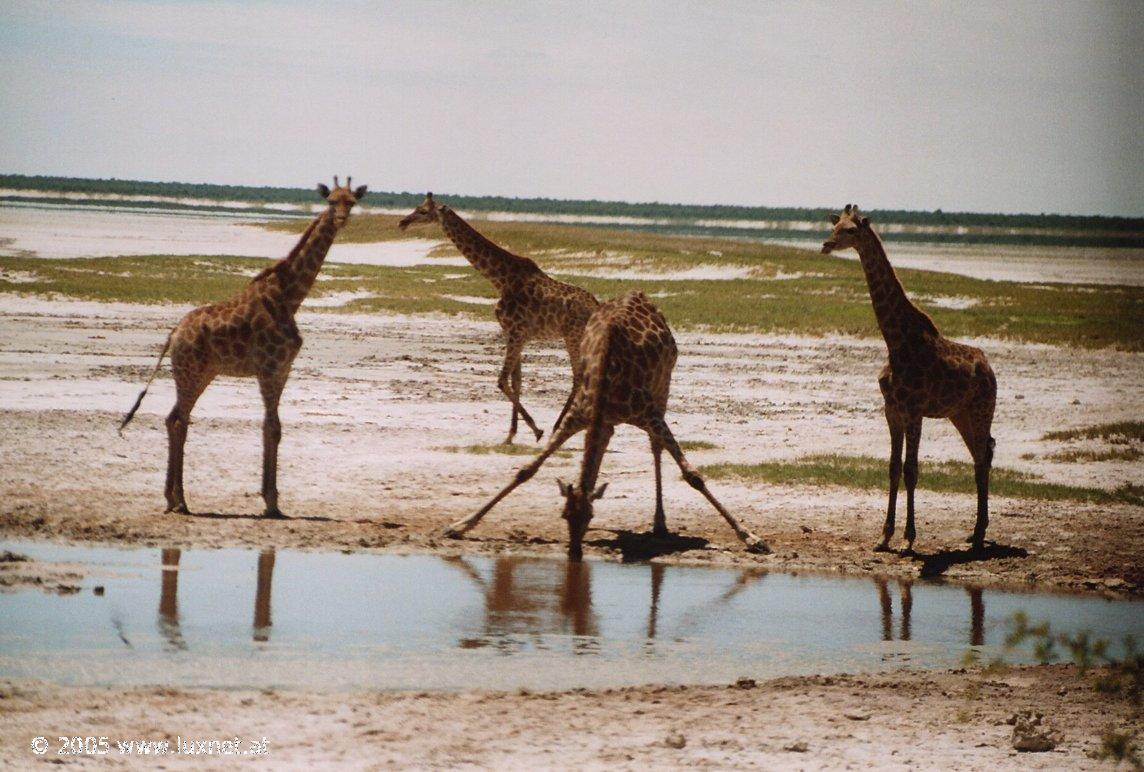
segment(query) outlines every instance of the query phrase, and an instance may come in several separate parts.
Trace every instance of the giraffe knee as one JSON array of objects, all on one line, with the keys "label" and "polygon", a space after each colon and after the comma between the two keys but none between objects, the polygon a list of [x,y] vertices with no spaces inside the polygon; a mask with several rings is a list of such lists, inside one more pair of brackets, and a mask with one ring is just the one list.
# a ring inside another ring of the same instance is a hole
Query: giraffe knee
[{"label": "giraffe knee", "polygon": [[169,432],[173,432],[186,427],[188,422],[184,419],[178,409],[177,407],[171,411],[166,419],[166,425]]},{"label": "giraffe knee", "polygon": [[685,481],[694,489],[702,492],[705,488],[705,481],[698,473],[693,470],[687,470],[683,475]]}]

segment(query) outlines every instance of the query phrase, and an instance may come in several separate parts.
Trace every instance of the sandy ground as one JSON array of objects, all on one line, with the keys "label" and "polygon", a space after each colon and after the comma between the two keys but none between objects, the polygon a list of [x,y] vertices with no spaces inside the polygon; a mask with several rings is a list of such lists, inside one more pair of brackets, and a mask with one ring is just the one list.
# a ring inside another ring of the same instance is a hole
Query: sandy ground
[{"label": "sandy ground", "polygon": [[[198,404],[187,450],[187,496],[198,517],[162,514],[166,440],[162,420],[174,399],[166,367],[123,438],[114,429],[148,374],[167,330],[186,309],[38,300],[5,295],[0,307],[0,535],[156,545],[382,549],[393,551],[562,553],[565,536],[555,478],[575,479],[579,457],[554,458],[528,486],[507,499],[465,540],[442,539],[441,528],[481,506],[528,458],[455,452],[456,447],[501,442],[510,411],[494,386],[503,351],[494,322],[303,313],[298,320],[306,341],[283,397],[279,478],[284,522],[259,519],[260,401],[253,381],[219,379]],[[665,486],[670,527],[709,540],[707,548],[670,555],[670,560],[761,564],[770,568],[948,578],[978,584],[1144,593],[1144,519],[1140,507],[995,498],[989,536],[999,544],[981,561],[965,553],[963,540],[973,525],[974,499],[968,495],[919,493],[919,556],[872,553],[884,512],[884,493],[717,480],[712,490],[775,549],[769,558],[745,554],[718,515],[669,468]],[[810,453],[885,454],[888,444],[875,377],[884,353],[878,340],[682,334],[668,420],[681,440],[706,440],[719,447],[690,453],[693,463],[791,458]],[[1057,482],[1108,487],[1141,480],[1141,462],[1059,464],[1042,457],[1058,446],[1039,440],[1045,430],[1138,418],[1144,387],[1142,355],[1110,351],[1080,351],[982,340],[1000,380],[996,465],[1032,471]],[[645,436],[621,426],[602,469],[610,485],[588,535],[588,554],[618,555],[620,533],[650,530],[653,481]],[[562,350],[530,348],[525,360],[525,403],[543,424],[550,424],[564,399],[568,375]],[[951,425],[930,420],[923,433],[922,462],[968,457]]]},{"label": "sandy ground", "polygon": [[[814,769],[1108,769],[1112,764],[1095,759],[1104,732],[1142,732],[1140,709],[1094,691],[1091,674],[1081,679],[1070,666],[1016,668],[1001,674],[902,671],[880,675],[788,678],[758,683],[746,679],[723,687],[648,686],[610,690],[557,692],[369,693],[191,690],[164,688],[116,689],[67,688],[34,682],[0,682],[0,764],[15,770],[49,759],[86,767],[141,763],[140,758],[119,752],[118,741],[235,740],[243,751],[265,738],[265,759],[276,768],[617,768],[632,769],[688,767]],[[1058,742],[1052,751],[1020,753],[1013,748],[1013,716],[1024,710],[1039,712]],[[109,738],[107,756],[60,756],[59,736]],[[231,767],[241,759],[230,756],[168,756],[142,762],[200,769]],[[41,758],[30,752],[33,738],[46,737],[49,751]]]}]

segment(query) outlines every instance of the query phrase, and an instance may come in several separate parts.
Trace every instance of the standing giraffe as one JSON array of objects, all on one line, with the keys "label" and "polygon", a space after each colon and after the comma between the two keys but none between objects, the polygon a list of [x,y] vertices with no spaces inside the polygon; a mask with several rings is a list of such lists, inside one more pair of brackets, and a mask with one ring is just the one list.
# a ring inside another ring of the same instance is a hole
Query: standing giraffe
[{"label": "standing giraffe", "polygon": [[578,431],[587,430],[579,485],[558,483],[566,501],[562,518],[567,519],[570,538],[568,557],[575,562],[582,558],[582,541],[592,516],[592,502],[602,496],[607,484],[595,487],[603,456],[617,423],[628,423],[648,433],[654,460],[656,487],[656,508],[653,520],[655,535],[668,535],[662,500],[661,453],[665,448],[680,467],[684,479],[707,498],[752,552],[768,553],[768,546],[725,509],[708,490],[704,480],[690,465],[664,419],[677,348],[663,315],[642,292],[634,291],[600,305],[588,321],[580,351],[584,374],[567,413],[544,450],[481,510],[449,527],[445,534],[456,537],[475,526],[496,504],[518,486],[532,477],[550,455]]},{"label": "standing giraffe", "polygon": [[168,512],[189,513],[183,490],[183,456],[191,412],[200,395],[217,375],[257,377],[264,405],[262,494],[266,517],[283,517],[277,502],[277,452],[282,430],[277,411],[280,397],[302,340],[293,317],[314,283],[337,231],[344,226],[354,205],[367,193],[366,185],[350,191],[351,178],[340,188],[335,176],[333,190],[319,183],[318,190],[329,205],[308,227],[290,254],[259,273],[234,298],[191,310],[172,330],[149,380],[120,425],[120,431],[133,419],[169,348],[178,400],[166,420],[169,442],[169,453],[165,492]]},{"label": "standing giraffe", "polygon": [[543,434],[520,402],[521,388],[521,359],[524,346],[530,340],[563,339],[573,371],[572,389],[553,427],[553,432],[567,412],[583,376],[580,345],[587,319],[600,304],[592,294],[578,287],[552,279],[532,259],[513,254],[487,239],[447,206],[438,206],[429,192],[423,203],[398,224],[403,232],[410,224],[436,222],[440,224],[445,234],[479,273],[491,282],[501,295],[495,307],[495,315],[507,338],[506,354],[497,385],[513,405],[509,432],[504,444],[511,444],[518,428],[518,416],[523,418],[539,440]]},{"label": "standing giraffe", "polygon": [[922,422],[925,417],[950,419],[964,440],[974,460],[978,500],[976,526],[969,540],[975,550],[982,550],[988,521],[988,485],[995,441],[990,433],[996,398],[996,378],[982,350],[948,340],[940,334],[930,317],[910,302],[884,251],[881,241],[855,206],[848,204],[840,215],[832,215],[833,231],[822,247],[822,254],[853,247],[858,253],[867,281],[876,318],[888,348],[889,358],[879,377],[891,439],[888,505],[882,540],[874,550],[886,552],[894,530],[897,491],[902,468],[903,435],[905,439],[905,477],[907,496],[907,520],[904,535],[909,553],[916,537],[914,495],[918,472],[918,454]]}]

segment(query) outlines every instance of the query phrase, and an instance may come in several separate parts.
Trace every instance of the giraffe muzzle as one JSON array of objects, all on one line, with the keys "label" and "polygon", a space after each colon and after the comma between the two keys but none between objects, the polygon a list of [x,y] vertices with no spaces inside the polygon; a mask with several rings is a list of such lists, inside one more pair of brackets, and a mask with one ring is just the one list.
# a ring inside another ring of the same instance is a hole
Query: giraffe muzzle
[{"label": "giraffe muzzle", "polygon": [[823,243],[821,250],[821,254],[829,254],[834,250],[836,246],[836,242],[828,240]]}]

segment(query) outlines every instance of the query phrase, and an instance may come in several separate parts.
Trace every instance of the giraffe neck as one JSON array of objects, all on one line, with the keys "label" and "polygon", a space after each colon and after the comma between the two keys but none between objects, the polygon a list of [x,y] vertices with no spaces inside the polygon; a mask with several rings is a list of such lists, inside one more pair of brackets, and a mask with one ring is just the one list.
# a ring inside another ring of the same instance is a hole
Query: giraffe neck
[{"label": "giraffe neck", "polygon": [[884,338],[891,351],[902,344],[911,328],[923,319],[932,327],[932,323],[907,297],[903,287],[888,259],[882,243],[872,229],[864,228],[857,248],[865,275],[875,315]]},{"label": "giraffe neck", "polygon": [[589,496],[595,488],[607,443],[604,430],[606,409],[611,386],[608,363],[612,355],[612,345],[616,331],[614,325],[609,325],[605,333],[600,349],[602,353],[600,359],[594,363],[594,379],[596,391],[592,396],[592,409],[591,418],[585,434],[583,460],[581,470],[580,489]]},{"label": "giraffe neck", "polygon": [[332,208],[328,208],[312,224],[299,246],[284,262],[284,269],[279,275],[283,299],[292,314],[296,312],[312,287],[321,268],[338,229],[335,224]]},{"label": "giraffe neck", "polygon": [[499,290],[503,289],[507,282],[508,277],[521,259],[495,244],[477,231],[450,208],[443,206],[438,209],[439,220],[445,234],[476,270],[493,284]]}]

